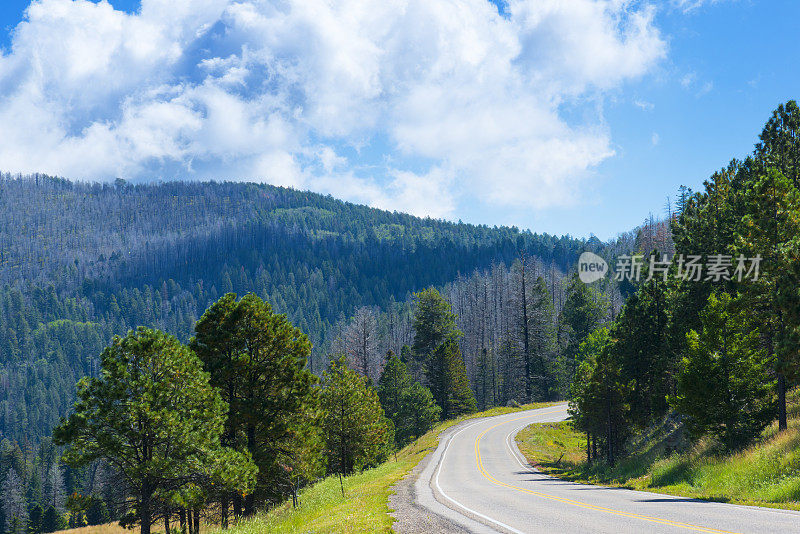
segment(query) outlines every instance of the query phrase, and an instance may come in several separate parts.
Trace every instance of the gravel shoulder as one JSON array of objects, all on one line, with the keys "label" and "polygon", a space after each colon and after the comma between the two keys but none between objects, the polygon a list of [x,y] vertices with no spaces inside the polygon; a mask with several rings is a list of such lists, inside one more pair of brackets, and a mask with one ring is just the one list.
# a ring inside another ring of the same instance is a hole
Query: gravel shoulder
[{"label": "gravel shoulder", "polygon": [[396,520],[392,526],[393,530],[400,534],[431,534],[435,533],[452,534],[465,534],[470,532],[445,518],[419,505],[417,497],[417,483],[422,473],[437,456],[432,449],[421,462],[416,466],[402,479],[391,488],[393,492],[389,497],[389,506],[393,511],[389,514]]}]

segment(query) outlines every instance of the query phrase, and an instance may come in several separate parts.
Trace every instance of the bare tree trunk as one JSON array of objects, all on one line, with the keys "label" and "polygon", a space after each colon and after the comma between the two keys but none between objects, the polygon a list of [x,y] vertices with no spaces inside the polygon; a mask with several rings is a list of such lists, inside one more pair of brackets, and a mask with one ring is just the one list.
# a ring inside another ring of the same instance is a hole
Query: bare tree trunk
[{"label": "bare tree trunk", "polygon": [[778,392],[778,407],[779,411],[778,415],[779,431],[787,430],[787,416],[786,393],[786,380],[783,372],[778,372],[778,382],[777,386]]},{"label": "bare tree trunk", "polygon": [[151,526],[151,511],[152,491],[149,484],[145,482],[142,487],[142,491],[139,510],[141,530],[141,534],[150,534]]},{"label": "bare tree trunk", "polygon": [[525,378],[525,389],[526,401],[530,402],[532,397],[531,376],[530,361],[529,338],[529,330],[528,317],[526,283],[525,257],[523,253],[521,264],[521,289],[522,309],[523,315],[522,319],[523,323],[523,344],[524,356]]},{"label": "bare tree trunk", "polygon": [[242,514],[242,509],[241,496],[237,493],[235,493],[232,500],[233,500],[234,515],[236,519],[240,518]]},{"label": "bare tree trunk", "polygon": [[587,464],[591,464],[592,460],[591,441],[591,435],[589,431],[586,432],[587,443],[586,448]]},{"label": "bare tree trunk", "polygon": [[[244,501],[244,512],[245,516],[250,517],[254,515],[255,511],[254,494],[252,493],[246,495]],[[255,427],[251,423],[247,428],[247,432],[248,450],[254,453],[255,449]]]},{"label": "bare tree trunk", "polygon": [[227,495],[223,494],[220,500],[221,510],[221,521],[223,530],[228,528],[229,499]]}]

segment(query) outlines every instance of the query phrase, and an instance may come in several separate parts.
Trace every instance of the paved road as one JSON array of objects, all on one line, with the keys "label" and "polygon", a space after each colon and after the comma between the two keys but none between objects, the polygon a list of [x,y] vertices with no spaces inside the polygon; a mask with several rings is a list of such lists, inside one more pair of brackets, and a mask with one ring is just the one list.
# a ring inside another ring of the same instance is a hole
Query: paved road
[{"label": "paved road", "polygon": [[800,533],[800,512],[708,502],[646,492],[571,483],[546,476],[529,467],[513,443],[515,434],[530,423],[559,421],[566,419],[566,404],[553,407],[469,421],[453,428],[443,436],[437,449],[416,483],[415,494],[419,505],[472,532],[556,533],[684,533],[689,532],[718,533]]}]

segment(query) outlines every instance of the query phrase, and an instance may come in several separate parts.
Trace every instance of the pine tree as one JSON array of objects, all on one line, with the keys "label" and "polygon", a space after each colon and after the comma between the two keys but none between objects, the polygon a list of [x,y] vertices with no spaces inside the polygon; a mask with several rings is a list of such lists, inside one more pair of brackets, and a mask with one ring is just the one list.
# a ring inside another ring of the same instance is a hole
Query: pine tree
[{"label": "pine tree", "polygon": [[451,337],[438,347],[431,361],[430,388],[434,398],[442,410],[442,419],[449,419],[465,413],[470,413],[476,411],[476,402],[467,377],[463,359],[457,341]]},{"label": "pine tree", "polygon": [[395,437],[398,448],[404,446],[429,430],[438,419],[441,409],[437,406],[429,389],[413,380],[406,366],[390,351],[387,356],[386,363],[378,385],[378,395],[382,406],[388,418],[393,422],[395,429]]},{"label": "pine tree", "polygon": [[28,521],[26,530],[28,534],[38,534],[42,532],[43,522],[43,516],[44,512],[40,503],[36,502],[28,507]]},{"label": "pine tree", "polygon": [[733,312],[732,299],[727,293],[710,296],[706,309],[701,314],[703,329],[699,334],[693,330],[687,334],[687,351],[678,380],[677,393],[670,401],[677,411],[687,416],[688,427],[695,438],[711,433],[729,450],[741,447],[760,434],[774,416],[775,407],[774,386],[765,349],[760,343],[758,330],[752,327],[752,319],[747,313]]},{"label": "pine tree", "polygon": [[796,289],[800,281],[797,263],[800,259],[800,249],[797,237],[800,232],[800,190],[785,176],[777,170],[771,168],[751,182],[745,193],[747,212],[741,221],[740,238],[736,248],[743,255],[762,258],[758,280],[747,281],[743,287],[745,308],[760,318],[759,326],[764,336],[768,356],[774,364],[777,375],[778,411],[779,429],[787,429],[786,399],[787,381],[800,375],[800,358],[795,340],[799,324],[793,320],[797,315],[798,299]]},{"label": "pine tree", "polygon": [[620,363],[616,360],[613,343],[606,343],[595,357],[586,360],[579,366],[573,388],[573,396],[570,407],[570,413],[574,417],[577,428],[586,432],[592,439],[592,449],[597,444],[604,453],[607,464],[614,464],[622,454],[624,444],[630,432],[628,423],[630,407],[628,400],[630,393],[630,388],[622,375]]},{"label": "pine tree", "polygon": [[159,499],[191,482],[202,483],[208,480],[245,492],[251,492],[255,469],[248,457],[221,446],[219,440],[225,417],[225,405],[216,391],[210,386],[199,359],[173,337],[154,330],[140,328],[123,338],[115,337],[112,343],[101,355],[102,372],[99,378],[84,378],[78,384],[78,399],[74,413],[53,432],[58,445],[69,445],[64,457],[68,464],[80,467],[100,458],[113,465],[124,477],[126,484],[135,497],[134,509],[143,534],[149,534],[152,521],[157,512]]},{"label": "pine tree", "polygon": [[[414,294],[415,308],[413,320],[414,338],[412,349],[413,357],[422,363],[422,367],[428,375],[431,371],[428,367],[431,359],[438,348],[452,337],[462,335],[456,325],[456,316],[452,311],[450,303],[434,288],[429,288]],[[418,380],[422,377],[414,377]]]},{"label": "pine tree", "polygon": [[402,409],[403,395],[413,383],[413,380],[406,365],[393,353],[390,350],[387,354],[386,362],[383,372],[380,377],[377,390],[380,401],[386,415],[390,419],[394,422],[396,431],[398,438],[398,446],[402,440],[400,437],[401,432],[400,416]]},{"label": "pine tree", "polygon": [[329,472],[345,475],[367,468],[375,466],[386,460],[393,447],[394,441],[394,429],[392,423],[386,417],[375,390],[366,384],[366,378],[347,367],[345,358],[341,357],[332,363],[323,376],[322,407],[324,413],[322,421],[323,434],[326,442],[326,451]]},{"label": "pine tree", "polygon": [[401,410],[399,419],[402,423],[398,440],[399,445],[413,441],[430,430],[440,418],[441,410],[436,404],[430,390],[418,382],[414,382],[411,386],[404,391],[401,402]]},{"label": "pine tree", "polygon": [[528,379],[531,385],[530,389],[534,397],[530,400],[544,400],[550,398],[556,393],[553,374],[553,367],[555,336],[554,313],[549,292],[545,281],[542,277],[538,277],[532,286],[530,299],[531,309],[529,316],[529,327],[531,359],[530,372]]},{"label": "pine tree", "polygon": [[46,533],[53,532],[66,528],[66,522],[61,514],[52,505],[46,508],[43,516],[42,525],[42,532]]},{"label": "pine tree", "polygon": [[790,180],[796,188],[800,188],[800,108],[795,100],[790,100],[783,104],[779,105],[766,124],[759,136],[760,141],[756,146],[755,154],[765,169],[771,167],[776,169]]},{"label": "pine tree", "polygon": [[596,393],[591,388],[593,375],[596,369],[598,359],[610,343],[609,332],[608,328],[599,328],[587,336],[579,348],[578,361],[578,367],[572,383],[569,407],[569,411],[575,428],[586,432],[587,438],[587,462],[590,463],[595,459],[592,444],[596,442],[597,434],[602,433],[602,425],[598,423],[599,416],[599,406],[593,403],[593,397]]},{"label": "pine tree", "polygon": [[[253,294],[247,294],[237,302],[235,294],[227,294],[208,309],[196,326],[196,333],[190,344],[200,357],[211,376],[211,384],[219,390],[229,405],[225,436],[225,443],[251,455],[259,471],[256,491],[246,497],[243,504],[245,516],[255,513],[256,500],[278,500],[282,497],[276,480],[283,476],[279,461],[280,455],[294,435],[292,424],[307,411],[313,411],[316,400],[312,392],[316,379],[304,368],[310,357],[311,346],[306,335],[288,321],[285,315],[274,313],[270,305]],[[242,503],[236,495],[231,495],[237,515]],[[224,501],[222,509],[228,509]]]},{"label": "pine tree", "polygon": [[576,272],[569,281],[566,298],[559,317],[559,346],[563,347],[560,360],[561,374],[565,383],[559,387],[563,390],[568,389],[569,385],[577,367],[576,359],[580,345],[586,337],[602,323],[608,310],[608,304],[603,296],[580,280]]},{"label": "pine tree", "polygon": [[615,356],[621,367],[622,374],[627,381],[633,384],[630,401],[631,407],[631,423],[640,427],[645,427],[655,418],[664,414],[667,409],[666,395],[673,390],[677,362],[667,342],[668,312],[668,301],[666,285],[662,279],[653,279],[642,283],[638,291],[628,299],[612,328],[611,336],[617,341],[614,345]]}]

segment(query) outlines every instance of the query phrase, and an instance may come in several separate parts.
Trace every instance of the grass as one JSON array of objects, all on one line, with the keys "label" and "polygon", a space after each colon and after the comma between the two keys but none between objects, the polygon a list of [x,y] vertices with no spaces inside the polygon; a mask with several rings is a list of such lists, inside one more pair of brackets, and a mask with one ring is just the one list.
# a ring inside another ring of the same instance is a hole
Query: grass
[{"label": "grass", "polygon": [[[499,407],[439,423],[435,428],[404,448],[380,466],[343,478],[345,494],[343,499],[337,476],[330,476],[303,490],[300,496],[301,506],[293,510],[290,500],[269,511],[258,514],[253,519],[243,520],[226,531],[216,527],[201,525],[201,531],[211,534],[328,533],[392,532],[393,519],[389,514],[388,500],[392,486],[410,472],[426,455],[437,447],[439,434],[448,428],[464,420],[550,406],[555,403],[537,403],[516,407]],[[125,530],[115,523],[61,531],[57,534],[112,534],[135,533],[139,530]],[[161,524],[154,524],[152,532],[158,532]]]},{"label": "grass", "polygon": [[53,534],[137,534],[141,531],[138,528],[131,530],[121,527],[116,523],[110,523],[106,524],[93,526],[88,526],[77,528],[57,531]]},{"label": "grass", "polygon": [[[140,534],[140,529],[138,526],[130,529],[123,528],[116,522],[99,525],[95,525],[57,531],[52,534]],[[206,524],[201,521],[200,534],[208,534],[212,531],[217,531],[219,527],[216,525]],[[163,532],[163,522],[159,522],[151,526],[151,532],[156,533]],[[179,525],[173,521],[172,525],[171,532],[180,532]]]},{"label": "grass", "polygon": [[788,430],[779,433],[775,424],[767,428],[758,441],[742,451],[731,453],[720,453],[718,447],[708,438],[692,445],[683,437],[682,428],[671,418],[666,418],[647,433],[637,437],[630,448],[634,452],[614,466],[598,463],[591,467],[586,465],[585,436],[575,431],[569,421],[531,425],[516,435],[519,448],[529,461],[548,474],[575,481],[608,485],[716,501],[800,510],[800,390],[793,390],[790,397],[790,416]]},{"label": "grass", "polygon": [[312,533],[392,532],[393,519],[389,514],[388,500],[392,486],[406,475],[429,453],[437,447],[439,434],[453,425],[466,419],[496,415],[527,409],[537,408],[552,405],[544,403],[514,408],[497,408],[443,422],[423,436],[397,453],[397,459],[393,458],[378,467],[344,478],[345,498],[341,493],[338,476],[328,477],[300,492],[301,506],[293,510],[290,501],[268,512],[258,514],[255,518],[241,522],[225,532],[229,534]]}]

